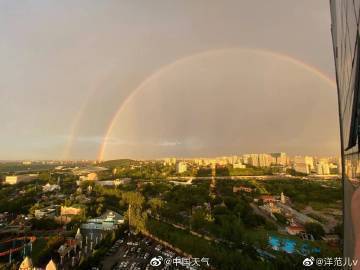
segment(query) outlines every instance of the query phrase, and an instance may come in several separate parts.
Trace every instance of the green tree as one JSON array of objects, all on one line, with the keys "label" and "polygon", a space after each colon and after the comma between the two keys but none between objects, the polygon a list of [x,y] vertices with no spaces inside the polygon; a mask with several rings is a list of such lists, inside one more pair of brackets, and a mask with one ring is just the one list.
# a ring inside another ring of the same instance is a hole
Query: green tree
[{"label": "green tree", "polygon": [[160,198],[153,198],[149,200],[148,203],[152,212],[152,213],[157,214],[158,214],[159,210],[163,207],[164,203]]},{"label": "green tree", "polygon": [[315,239],[321,239],[321,237],[325,235],[325,232],[322,226],[318,223],[307,223],[306,222],[305,227],[306,232],[313,235]]},{"label": "green tree", "polygon": [[206,212],[202,209],[195,209],[197,210],[193,211],[191,218],[191,223],[192,227],[194,230],[198,230],[205,227],[207,222],[206,221]]},{"label": "green tree", "polygon": [[145,199],[140,193],[136,192],[127,192],[123,194],[123,198],[125,202],[129,205],[128,209],[127,214],[129,225],[132,228],[137,232],[142,232],[146,231],[147,214],[143,209]]}]

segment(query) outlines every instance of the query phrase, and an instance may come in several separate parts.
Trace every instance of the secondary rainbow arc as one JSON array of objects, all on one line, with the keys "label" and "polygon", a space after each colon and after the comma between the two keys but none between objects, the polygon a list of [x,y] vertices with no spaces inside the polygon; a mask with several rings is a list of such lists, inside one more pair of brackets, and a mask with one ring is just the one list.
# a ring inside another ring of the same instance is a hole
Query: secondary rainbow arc
[{"label": "secondary rainbow arc", "polygon": [[[119,116],[124,110],[129,103],[136,95],[140,94],[142,90],[150,81],[155,79],[162,75],[165,71],[173,67],[186,61],[196,57],[214,54],[221,52],[234,51],[245,52],[259,55],[264,55],[279,58],[284,61],[288,62],[300,67],[314,75],[329,84],[332,88],[336,88],[336,82],[321,70],[300,60],[289,55],[273,51],[263,49],[245,48],[228,48],[222,49],[210,50],[193,54],[189,56],[181,58],[169,64],[162,67],[151,74],[138,85],[125,100],[121,103],[119,107],[113,115],[106,130],[101,144],[98,151],[97,160],[104,160],[105,150],[110,136]],[[71,142],[67,144],[70,149],[71,144],[74,140],[75,134],[71,134],[70,138]],[[76,126],[79,121],[77,118]]]}]

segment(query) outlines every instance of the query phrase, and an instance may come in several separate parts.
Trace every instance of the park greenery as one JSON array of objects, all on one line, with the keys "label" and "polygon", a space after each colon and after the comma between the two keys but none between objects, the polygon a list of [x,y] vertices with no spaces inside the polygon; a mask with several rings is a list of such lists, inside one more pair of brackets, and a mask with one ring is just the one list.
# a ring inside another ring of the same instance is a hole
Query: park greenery
[{"label": "park greenery", "polygon": [[[211,165],[205,166],[199,166],[191,162],[187,163],[188,167],[187,171],[180,174],[176,173],[175,163],[171,165],[167,164],[166,165],[161,161],[137,161],[129,159],[123,159],[119,160],[106,161],[98,165],[109,168],[115,177],[129,177],[135,179],[165,179],[169,177],[211,177],[212,173]],[[231,164],[224,166],[216,166],[216,175],[220,177],[223,176],[249,176],[272,175],[279,172],[279,168],[273,167],[254,167],[250,165],[246,165],[246,168],[233,168]],[[296,172],[290,171],[287,173],[298,176],[303,176],[303,174],[296,174]],[[105,174],[101,179],[105,179],[112,176]]]},{"label": "park greenery", "polygon": [[[330,208],[340,209],[342,200],[341,183],[335,180],[303,180],[299,178],[266,180],[246,179],[231,180],[224,176],[245,175],[257,175],[272,174],[271,170],[260,168],[233,169],[226,166],[216,168],[217,178],[215,190],[210,188],[211,178],[194,179],[191,184],[174,184],[166,178],[173,177],[190,176],[211,177],[211,167],[196,168],[192,165],[186,174],[177,175],[174,165],[165,165],[158,161],[147,162],[128,160],[106,161],[98,165],[110,168],[109,172],[105,173],[100,177],[113,179],[127,177],[132,179],[129,183],[114,187],[105,187],[90,181],[83,181],[78,189],[75,176],[44,172],[40,173],[39,179],[30,183],[11,186],[3,185],[0,190],[0,212],[9,212],[17,214],[28,214],[47,205],[47,200],[38,201],[43,194],[41,186],[47,183],[60,183],[61,192],[66,195],[64,199],[51,201],[68,206],[81,206],[84,210],[82,216],[75,218],[66,227],[73,233],[87,218],[100,216],[107,210],[112,210],[123,214],[132,232],[137,233],[149,233],[196,257],[210,257],[215,268],[224,269],[236,269],[240,265],[245,267],[241,269],[293,269],[295,264],[301,263],[302,257],[294,254],[289,256],[277,251],[275,259],[268,256],[260,256],[258,250],[274,253],[268,246],[268,235],[278,235],[277,226],[287,226],[287,220],[282,214],[276,214],[277,224],[254,211],[254,198],[267,194],[279,196],[282,192],[289,197],[294,208],[301,210],[308,206],[318,211]],[[40,237],[34,244],[35,261],[42,263],[49,259],[52,250],[59,246],[61,239],[52,237],[47,243]],[[79,269],[86,269],[91,265],[97,265],[116,236],[110,235],[107,240],[97,247],[93,256],[79,266]],[[59,229],[59,225],[52,220],[44,219],[39,221],[34,219],[30,223],[34,231]],[[319,241],[324,234],[324,228],[317,223],[305,224],[306,232],[313,234]],[[233,193],[233,187],[241,185],[252,188],[251,192]],[[337,255],[340,250],[328,250],[321,242],[321,249],[324,255]],[[342,228],[340,224],[332,231],[341,235]],[[299,247],[306,242],[294,236]]]},{"label": "park greenery", "polygon": [[32,258],[34,264],[37,265],[46,265],[46,264],[56,253],[56,251],[61,245],[64,241],[64,238],[60,236],[56,235],[46,239],[43,237],[37,239],[33,245]]},{"label": "park greenery", "polygon": [[313,235],[315,239],[320,240],[325,234],[325,232],[322,226],[318,223],[307,223],[306,222],[305,227],[306,232]]}]

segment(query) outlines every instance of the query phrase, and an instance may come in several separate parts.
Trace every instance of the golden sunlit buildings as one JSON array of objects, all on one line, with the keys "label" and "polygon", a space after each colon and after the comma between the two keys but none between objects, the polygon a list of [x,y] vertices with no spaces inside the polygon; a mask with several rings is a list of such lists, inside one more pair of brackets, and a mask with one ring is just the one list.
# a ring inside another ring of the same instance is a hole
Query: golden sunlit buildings
[{"label": "golden sunlit buildings", "polygon": [[174,157],[172,158],[166,158],[164,161],[164,165],[175,165],[176,163],[176,158]]},{"label": "golden sunlit buildings", "polygon": [[79,180],[80,179],[82,181],[95,181],[99,180],[98,175],[97,173],[93,172],[91,173],[90,173],[84,176],[80,176]]},{"label": "golden sunlit buildings", "polygon": [[183,173],[187,171],[187,163],[182,161],[181,162],[177,162],[176,165],[176,172],[179,173]]},{"label": "golden sunlit buildings", "polygon": [[273,164],[275,165],[279,165],[286,166],[288,163],[288,157],[285,152],[281,152],[277,153],[271,153],[270,155],[272,156],[273,160]]},{"label": "golden sunlit buildings", "polygon": [[31,258],[27,257],[26,256],[20,265],[19,270],[32,270],[34,269],[33,264]]},{"label": "golden sunlit buildings", "polygon": [[360,6],[360,0],[330,0],[331,20],[331,30],[333,42],[333,47],[338,95],[338,105],[341,145],[344,198],[344,247],[343,245],[344,256],[352,258],[354,253],[354,237],[352,225],[351,208],[351,203],[352,193],[354,192],[356,183],[359,179],[359,174],[357,174],[359,162],[359,142],[360,134],[359,129],[360,121],[359,117],[360,111],[360,92],[359,88],[360,74],[359,26]]},{"label": "golden sunlit buildings", "polygon": [[14,185],[15,184],[29,182],[34,180],[38,178],[39,175],[37,174],[23,174],[25,175],[20,175],[6,176],[5,181],[6,184]]},{"label": "golden sunlit buildings", "polygon": [[234,169],[242,169],[246,168],[246,165],[245,165],[240,162],[236,163],[234,163],[233,166]]},{"label": "golden sunlit buildings", "polygon": [[313,157],[307,156],[295,156],[294,159],[294,164],[293,166],[295,171],[306,174],[310,174],[311,172],[314,168],[314,161]]},{"label": "golden sunlit buildings", "polygon": [[76,215],[80,215],[82,213],[83,209],[81,207],[69,206],[70,207],[65,206],[61,206],[61,215],[64,216],[70,215],[71,216]]},{"label": "golden sunlit buildings", "polygon": [[[34,267],[32,261],[30,257],[26,256],[20,265],[18,269],[21,270],[40,270],[45,268],[41,268]],[[46,264],[45,270],[57,270],[58,268],[54,261],[52,259]]]},{"label": "golden sunlit buildings", "polygon": [[319,175],[326,175],[330,174],[330,165],[328,161],[328,159],[319,159],[316,164],[316,173]]},{"label": "golden sunlit buildings", "polygon": [[263,154],[250,154],[245,156],[248,156],[247,160],[248,164],[249,164],[255,167],[270,167],[273,162],[273,159],[271,155],[269,154],[261,153]]}]

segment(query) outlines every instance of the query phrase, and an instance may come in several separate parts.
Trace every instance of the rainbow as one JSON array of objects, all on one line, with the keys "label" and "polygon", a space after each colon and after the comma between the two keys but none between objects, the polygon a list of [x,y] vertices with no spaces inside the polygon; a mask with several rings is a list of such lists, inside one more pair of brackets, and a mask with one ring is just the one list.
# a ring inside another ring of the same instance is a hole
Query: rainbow
[{"label": "rainbow", "polygon": [[[270,56],[282,59],[282,60],[300,67],[305,70],[316,76],[325,82],[329,84],[332,88],[336,88],[336,82],[330,77],[319,69],[304,62],[291,56],[281,53],[262,49],[246,48],[227,48],[223,49],[219,49],[207,51],[196,53],[186,57],[181,58],[169,64],[164,66],[157,70],[141,82],[121,104],[111,119],[107,128],[101,144],[99,148],[97,159],[100,160],[104,160],[104,155],[106,148],[107,142],[120,114],[121,114],[128,104],[135,96],[141,92],[144,87],[151,81],[159,77],[167,70],[177,65],[196,57],[209,55],[222,52],[233,51],[238,51],[251,53],[253,54]],[[74,134],[69,137],[73,138]],[[76,120],[78,123],[79,119]]]},{"label": "rainbow", "polygon": [[110,76],[107,76],[101,80],[98,84],[98,85],[91,89],[89,93],[85,96],[84,100],[82,103],[80,108],[76,114],[72,123],[69,130],[69,135],[65,146],[61,156],[63,160],[65,160],[69,158],[71,150],[76,140],[77,136],[76,136],[78,132],[81,121],[85,115],[87,109],[92,98],[94,98],[96,94],[102,90],[103,88],[104,83],[108,80]]}]

